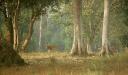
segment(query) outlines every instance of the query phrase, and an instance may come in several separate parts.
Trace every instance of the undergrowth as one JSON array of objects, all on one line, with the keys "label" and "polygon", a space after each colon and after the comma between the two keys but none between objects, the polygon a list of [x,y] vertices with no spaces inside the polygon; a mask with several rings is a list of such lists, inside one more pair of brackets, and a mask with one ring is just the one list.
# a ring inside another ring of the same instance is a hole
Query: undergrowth
[{"label": "undergrowth", "polygon": [[33,53],[24,53],[20,54],[25,60],[29,65],[20,67],[19,66],[9,67],[10,68],[2,67],[0,69],[0,75],[127,75],[128,73],[128,53],[124,53],[116,54],[114,56],[106,57],[108,56],[101,57],[97,56],[89,57],[76,57],[78,56],[73,57],[68,54],[69,53],[63,52],[55,52],[51,53],[43,52],[44,53],[36,52],[37,53],[31,52]]}]

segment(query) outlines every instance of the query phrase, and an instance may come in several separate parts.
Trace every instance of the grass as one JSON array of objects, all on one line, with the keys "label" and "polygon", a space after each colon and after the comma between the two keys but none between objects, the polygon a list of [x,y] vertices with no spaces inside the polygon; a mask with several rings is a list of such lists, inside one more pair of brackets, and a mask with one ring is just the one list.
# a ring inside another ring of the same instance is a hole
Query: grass
[{"label": "grass", "polygon": [[25,60],[29,65],[22,66],[4,67],[0,67],[0,75],[127,75],[128,73],[128,53],[122,53],[118,55],[119,54],[109,57],[100,57],[96,56],[90,57],[79,57],[75,56],[75,57],[70,56],[67,52],[54,52],[50,53],[46,52],[32,52],[30,53],[22,53],[20,54]]}]

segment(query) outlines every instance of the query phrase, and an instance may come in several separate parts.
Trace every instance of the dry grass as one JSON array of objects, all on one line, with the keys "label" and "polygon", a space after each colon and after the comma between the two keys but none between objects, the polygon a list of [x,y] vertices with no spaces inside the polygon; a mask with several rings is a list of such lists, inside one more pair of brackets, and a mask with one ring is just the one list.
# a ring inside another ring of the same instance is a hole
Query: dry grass
[{"label": "dry grass", "polygon": [[50,53],[44,52],[32,52],[30,53],[22,53],[20,54],[25,60],[29,65],[23,66],[4,67],[0,67],[0,75],[127,75],[128,73],[128,55],[126,54],[116,55],[109,58],[105,57],[76,57],[78,56],[73,57],[68,54],[69,53],[63,52],[54,52]]}]

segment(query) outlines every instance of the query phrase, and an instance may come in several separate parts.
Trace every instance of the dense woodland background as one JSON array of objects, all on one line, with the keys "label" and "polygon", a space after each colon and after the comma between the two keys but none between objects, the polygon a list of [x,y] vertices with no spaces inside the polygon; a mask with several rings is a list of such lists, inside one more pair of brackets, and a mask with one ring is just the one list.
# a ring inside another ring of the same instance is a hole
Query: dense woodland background
[{"label": "dense woodland background", "polygon": [[105,55],[109,56],[110,55],[119,54],[122,52],[127,52],[128,42],[128,1],[126,0],[0,0],[0,65],[22,64],[26,63],[25,62],[18,53],[23,52],[35,52],[33,51],[45,52],[49,50],[51,51],[54,50],[62,52],[67,52],[72,55],[84,56],[93,55],[103,56]]}]

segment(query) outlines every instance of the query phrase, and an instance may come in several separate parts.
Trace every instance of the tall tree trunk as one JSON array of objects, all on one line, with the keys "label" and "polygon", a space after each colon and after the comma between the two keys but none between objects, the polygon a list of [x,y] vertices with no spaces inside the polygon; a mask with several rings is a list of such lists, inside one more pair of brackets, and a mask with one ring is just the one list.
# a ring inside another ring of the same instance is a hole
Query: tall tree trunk
[{"label": "tall tree trunk", "polygon": [[40,19],[39,30],[39,50],[43,49],[44,50],[48,49],[46,48],[47,44],[46,35],[47,30],[46,32],[47,28],[47,18],[48,20],[47,11],[46,14],[42,15],[40,15]]},{"label": "tall tree trunk", "polygon": [[82,47],[83,43],[82,45],[82,41],[81,37],[82,39],[81,34],[81,28],[80,19],[81,5],[81,0],[73,0],[73,11],[74,25],[74,38],[72,46],[71,53],[73,55],[77,54],[80,55],[82,54],[82,50],[83,48]]},{"label": "tall tree trunk", "polygon": [[41,44],[42,48],[41,46],[41,49],[46,50],[47,50],[47,35],[46,37],[47,31],[47,29],[48,25],[47,27],[48,23],[48,11],[47,9],[46,14],[42,15],[42,21],[43,19],[42,23],[43,21],[42,26],[42,39],[43,37]]},{"label": "tall tree trunk", "polygon": [[36,19],[36,16],[32,16],[32,17],[29,24],[29,29],[28,34],[25,39],[22,45],[21,49],[24,50],[26,49],[31,38],[33,30],[33,26]]},{"label": "tall tree trunk", "polygon": [[74,34],[73,39],[74,37],[73,42],[71,52],[72,55],[77,54],[77,47],[76,34],[76,25],[74,25]]},{"label": "tall tree trunk", "polygon": [[16,7],[14,11],[13,20],[12,24],[13,22],[13,28],[14,38],[13,42],[14,40],[13,45],[14,50],[17,50],[18,49],[19,41],[18,26],[18,19],[19,7],[20,2],[21,1],[17,0]]},{"label": "tall tree trunk", "polygon": [[42,44],[42,20],[43,16],[41,14],[40,18],[39,31],[39,50],[41,50]]},{"label": "tall tree trunk", "polygon": [[32,10],[32,14],[29,24],[29,28],[28,26],[29,30],[28,28],[28,33],[24,41],[23,42],[22,47],[21,45],[21,50],[24,50],[25,52],[25,48],[26,49],[28,45],[30,40],[31,40],[31,38],[33,31],[33,26],[36,19],[38,17],[41,15],[41,11],[43,16],[44,15],[46,11],[47,10],[42,10],[44,11],[40,10],[43,8],[41,8],[38,10],[35,9],[37,8],[33,8]]},{"label": "tall tree trunk", "polygon": [[[2,38],[2,42],[1,40],[2,44],[2,49],[0,49],[0,66],[3,65],[7,65],[7,66],[11,65],[18,64],[20,65],[25,63],[23,59],[18,55],[16,51],[14,51],[13,46],[13,29],[12,18],[12,14],[9,14],[13,12],[13,10],[10,10],[10,6],[8,5],[11,5],[7,2],[5,1],[7,0],[4,0],[2,4],[3,4],[3,8],[4,8],[2,12],[3,12],[4,17],[3,18],[4,21],[2,25],[5,27],[5,31],[4,29],[5,33],[4,31],[5,38]],[[4,43],[4,47],[3,45]]]},{"label": "tall tree trunk", "polygon": [[108,29],[109,15],[109,0],[104,0],[104,11],[103,24],[102,37],[102,49],[100,53],[101,56],[105,54],[108,54],[109,53],[108,42]]},{"label": "tall tree trunk", "polygon": [[46,21],[45,34],[45,45],[44,49],[47,50],[48,41],[46,33],[47,35],[48,31],[48,28],[49,20],[48,16],[49,18],[49,10],[47,9],[46,13],[45,17],[46,15]]},{"label": "tall tree trunk", "polygon": [[[8,65],[20,64],[18,65],[24,64],[24,60],[18,55],[16,51],[14,51],[13,46],[13,28],[12,21],[11,17],[10,17],[5,14],[4,19],[4,24],[7,29],[4,31],[6,31],[5,34],[5,42],[3,43],[1,44],[5,44],[4,45],[0,51],[0,65],[5,65],[10,66]],[[3,40],[1,41],[3,42]]]}]

